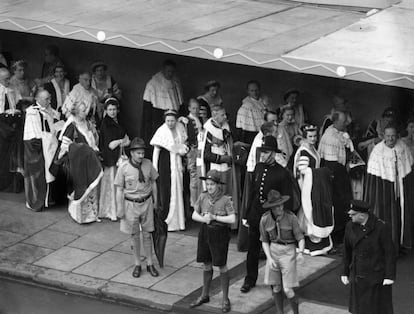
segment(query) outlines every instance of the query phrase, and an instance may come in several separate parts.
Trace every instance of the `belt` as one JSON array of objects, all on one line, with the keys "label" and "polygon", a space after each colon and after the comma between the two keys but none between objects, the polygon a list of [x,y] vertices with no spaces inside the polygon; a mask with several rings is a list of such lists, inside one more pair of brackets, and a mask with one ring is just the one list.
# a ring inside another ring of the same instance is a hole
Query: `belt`
[{"label": "belt", "polygon": [[136,203],[142,203],[149,199],[152,195],[153,194],[149,194],[149,195],[139,198],[133,199],[126,197],[125,196],[125,200]]},{"label": "belt", "polygon": [[279,241],[274,242],[281,245],[288,245],[296,243],[294,242],[289,242]]}]

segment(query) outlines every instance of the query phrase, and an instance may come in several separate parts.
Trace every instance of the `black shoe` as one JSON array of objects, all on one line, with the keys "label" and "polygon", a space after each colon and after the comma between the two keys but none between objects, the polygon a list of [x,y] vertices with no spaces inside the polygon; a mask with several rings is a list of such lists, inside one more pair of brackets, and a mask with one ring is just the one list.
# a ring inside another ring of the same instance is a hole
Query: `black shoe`
[{"label": "black shoe", "polygon": [[152,275],[150,276],[157,277],[159,276],[159,274],[155,267],[153,266],[155,265],[147,265],[147,271]]},{"label": "black shoe", "polygon": [[256,285],[252,285],[248,283],[244,283],[240,289],[241,292],[243,293],[247,293]]},{"label": "black shoe", "polygon": [[231,304],[229,299],[227,299],[223,301],[222,306],[222,312],[224,313],[228,313],[231,309]]},{"label": "black shoe", "polygon": [[133,277],[138,278],[140,277],[142,269],[141,266],[135,266],[135,267],[132,274]]},{"label": "black shoe", "polygon": [[199,306],[205,303],[208,303],[210,300],[209,296],[202,296],[197,299],[197,300],[190,304],[190,308],[198,307]]}]

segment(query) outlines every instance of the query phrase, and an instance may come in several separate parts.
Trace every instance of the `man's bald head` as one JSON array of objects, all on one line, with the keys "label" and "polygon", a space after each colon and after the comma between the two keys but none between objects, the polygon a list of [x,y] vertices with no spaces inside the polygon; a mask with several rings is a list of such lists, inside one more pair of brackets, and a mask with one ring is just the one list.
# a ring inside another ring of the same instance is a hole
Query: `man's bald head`
[{"label": "man's bald head", "polygon": [[36,97],[36,102],[43,107],[48,108],[50,104],[50,93],[46,90],[41,90],[37,92]]}]

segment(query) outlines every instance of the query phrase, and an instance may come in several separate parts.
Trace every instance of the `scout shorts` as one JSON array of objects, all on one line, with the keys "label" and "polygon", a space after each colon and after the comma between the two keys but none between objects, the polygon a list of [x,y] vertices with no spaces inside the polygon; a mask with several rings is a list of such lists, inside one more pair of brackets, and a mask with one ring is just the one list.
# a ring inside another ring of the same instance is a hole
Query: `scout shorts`
[{"label": "scout shorts", "polygon": [[198,239],[197,258],[197,262],[202,263],[212,263],[213,266],[221,267],[226,265],[227,261],[228,249],[230,238],[229,228],[227,226],[209,225],[203,223],[200,229]]},{"label": "scout shorts", "polygon": [[142,231],[146,232],[150,232],[154,231],[154,224],[153,203],[152,196],[145,201],[146,202],[141,203],[137,203],[126,200],[124,201],[125,211],[125,218],[121,219],[120,228],[121,231],[128,234],[137,234],[140,230],[139,226],[141,225]]},{"label": "scout shorts", "polygon": [[285,245],[271,242],[270,249],[272,257],[277,265],[276,268],[271,267],[269,262],[266,263],[265,272],[264,283],[267,285],[277,285],[282,286],[286,288],[293,288],[299,286],[297,275],[296,258],[296,244],[291,244]]}]

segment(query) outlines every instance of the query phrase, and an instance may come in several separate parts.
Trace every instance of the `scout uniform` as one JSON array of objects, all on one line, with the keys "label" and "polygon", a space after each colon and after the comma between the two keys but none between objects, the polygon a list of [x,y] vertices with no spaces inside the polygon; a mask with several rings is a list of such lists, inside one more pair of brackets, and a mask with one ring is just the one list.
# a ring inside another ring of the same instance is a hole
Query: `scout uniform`
[{"label": "scout uniform", "polygon": [[291,288],[298,286],[297,272],[296,267],[296,242],[304,238],[304,236],[301,230],[296,216],[290,211],[285,211],[283,215],[280,217],[275,218],[272,213],[269,211],[262,216],[260,223],[260,241],[270,243],[271,254],[278,267],[276,268],[271,268],[269,263],[266,264],[264,282],[268,285],[282,285],[282,281],[284,287]]},{"label": "scout uniform", "polygon": [[[220,280],[223,300],[222,305],[222,312],[227,314],[231,309],[231,304],[228,297],[230,280],[228,270],[226,265],[230,238],[230,223],[234,223],[234,219],[227,220],[228,216],[235,218],[235,213],[232,202],[229,196],[224,195],[224,192],[219,185],[224,184],[220,180],[220,173],[216,170],[209,170],[205,177],[200,177],[201,180],[211,180],[217,184],[214,192],[209,195],[208,190],[200,195],[195,205],[193,216],[194,220],[202,222],[198,236],[197,261],[204,263],[203,280],[203,288],[202,295],[194,302],[190,304],[190,308],[194,308],[210,301],[209,295],[209,289],[213,276],[213,270],[212,266],[216,266],[220,268]],[[223,220],[233,222],[224,223]],[[211,219],[206,220],[206,216]]]},{"label": "scout uniform", "polygon": [[141,225],[142,230],[148,232],[154,231],[152,188],[152,183],[158,178],[158,174],[149,159],[143,159],[140,167],[146,181],[140,183],[139,176],[139,169],[132,165],[130,160],[121,164],[116,175],[114,184],[124,188],[124,193],[125,201],[124,205],[125,217],[121,219],[120,228],[121,231],[128,234],[134,234],[139,232],[139,225]]},{"label": "scout uniform", "polygon": [[[228,245],[230,240],[229,225],[215,221],[213,221],[208,225],[204,223],[201,226],[198,239],[197,262],[210,263],[212,262],[213,266],[225,266],[227,262]],[[223,194],[218,199],[213,199],[207,192],[203,192],[200,196],[195,205],[195,210],[202,216],[208,213],[219,216],[226,216],[235,213],[230,197]]]}]

